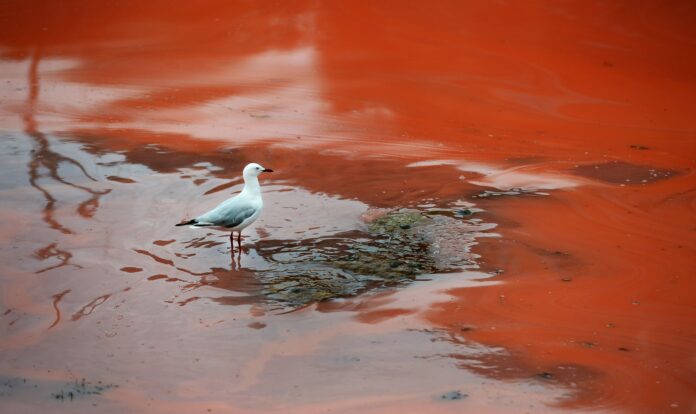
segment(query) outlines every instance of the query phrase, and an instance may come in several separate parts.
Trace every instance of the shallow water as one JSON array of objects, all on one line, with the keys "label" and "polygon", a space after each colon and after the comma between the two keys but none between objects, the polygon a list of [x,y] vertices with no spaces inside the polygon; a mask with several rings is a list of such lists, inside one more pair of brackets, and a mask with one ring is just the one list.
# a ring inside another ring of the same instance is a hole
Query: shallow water
[{"label": "shallow water", "polygon": [[[433,5],[292,2],[257,4],[235,2],[118,4],[26,2],[0,5],[0,135],[0,407],[7,412],[173,412],[549,412],[694,412],[694,291],[696,125],[690,112],[696,103],[694,9],[689,3],[637,7],[631,3],[508,4],[444,2]],[[277,171],[262,178],[266,208],[258,222],[245,232],[244,252],[231,254],[226,233],[172,226],[183,218],[196,216],[242,188],[240,169],[253,160]],[[401,214],[417,220],[388,222]]]}]

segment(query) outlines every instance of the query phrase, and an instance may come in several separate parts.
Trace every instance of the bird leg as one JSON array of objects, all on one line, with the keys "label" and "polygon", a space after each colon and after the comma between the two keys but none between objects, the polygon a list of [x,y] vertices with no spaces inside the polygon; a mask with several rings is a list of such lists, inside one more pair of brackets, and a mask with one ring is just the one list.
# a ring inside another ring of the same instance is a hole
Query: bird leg
[{"label": "bird leg", "polygon": [[231,250],[230,253],[230,260],[231,258],[230,266],[230,270],[236,270],[236,266],[235,255],[234,250]]},{"label": "bird leg", "polygon": [[238,242],[238,246],[241,253],[242,248],[241,243],[241,231],[239,231],[238,234],[237,240]]},{"label": "bird leg", "polygon": [[230,260],[231,258],[230,266],[230,270],[233,271],[241,270],[242,269],[241,264],[241,251],[239,250],[235,253],[236,252],[232,249],[230,252]]},{"label": "bird leg", "polygon": [[231,231],[230,236],[231,252],[235,251],[234,250],[234,233],[232,232]]}]

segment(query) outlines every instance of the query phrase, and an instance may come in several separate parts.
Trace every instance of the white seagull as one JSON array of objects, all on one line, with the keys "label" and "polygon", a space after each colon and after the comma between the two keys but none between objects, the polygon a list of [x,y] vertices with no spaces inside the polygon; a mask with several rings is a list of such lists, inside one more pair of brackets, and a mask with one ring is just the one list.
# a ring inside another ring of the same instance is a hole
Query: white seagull
[{"label": "white seagull", "polygon": [[264,172],[273,172],[273,170],[265,168],[256,163],[250,163],[243,170],[244,187],[241,193],[226,200],[213,209],[193,219],[175,225],[180,226],[189,225],[195,227],[208,227],[225,231],[230,231],[230,242],[233,251],[234,249],[233,239],[234,231],[238,232],[237,240],[240,251],[241,249],[241,231],[252,224],[259,216],[263,207],[263,203],[258,176]]}]

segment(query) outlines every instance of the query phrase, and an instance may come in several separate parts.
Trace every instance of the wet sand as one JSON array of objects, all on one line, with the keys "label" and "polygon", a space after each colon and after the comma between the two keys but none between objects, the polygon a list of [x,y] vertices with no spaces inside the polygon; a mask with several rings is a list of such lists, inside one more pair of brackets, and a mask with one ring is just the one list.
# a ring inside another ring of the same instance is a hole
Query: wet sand
[{"label": "wet sand", "polygon": [[[399,412],[585,412],[696,413],[695,320],[696,138],[696,52],[693,5],[686,2],[637,6],[632,3],[496,4],[488,2],[440,2],[434,5],[387,2],[314,3],[169,2],[75,3],[21,2],[0,5],[0,166],[0,407],[6,412],[238,412],[242,413]],[[262,180],[266,207],[260,221],[246,233],[244,254],[231,256],[226,234],[172,227],[175,222],[206,210],[241,188],[240,168],[254,160],[278,171]],[[378,218],[399,208],[428,217],[425,226],[404,227],[402,249],[426,242],[427,248],[385,268],[400,277],[386,280],[355,265],[336,267],[348,251],[373,260],[384,240],[369,230]],[[403,261],[414,259],[422,268],[412,272]]]}]

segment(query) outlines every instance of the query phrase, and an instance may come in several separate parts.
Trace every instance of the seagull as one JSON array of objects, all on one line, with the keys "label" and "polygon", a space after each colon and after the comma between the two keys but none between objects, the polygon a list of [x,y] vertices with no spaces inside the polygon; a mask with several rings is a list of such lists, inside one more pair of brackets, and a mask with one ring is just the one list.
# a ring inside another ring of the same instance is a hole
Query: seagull
[{"label": "seagull", "polygon": [[264,172],[273,172],[272,169],[265,168],[256,163],[249,163],[243,170],[244,187],[241,193],[226,200],[213,209],[193,219],[176,224],[176,226],[182,226],[187,225],[195,227],[207,227],[225,231],[230,231],[230,242],[233,251],[234,249],[234,231],[238,232],[237,242],[241,252],[241,236],[242,230],[252,224],[259,216],[263,207],[263,203],[258,176]]}]

